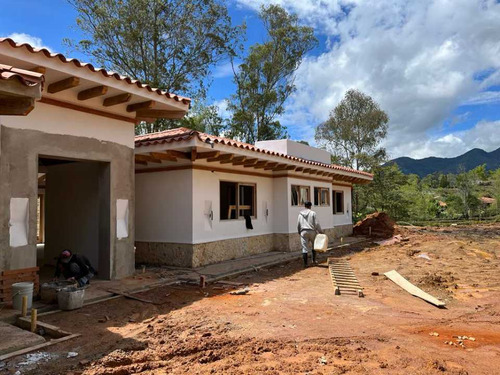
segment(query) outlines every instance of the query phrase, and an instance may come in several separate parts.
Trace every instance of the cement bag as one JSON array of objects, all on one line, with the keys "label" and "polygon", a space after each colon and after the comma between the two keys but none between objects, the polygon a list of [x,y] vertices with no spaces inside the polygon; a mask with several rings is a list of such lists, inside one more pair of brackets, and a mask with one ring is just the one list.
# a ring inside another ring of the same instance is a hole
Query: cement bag
[{"label": "cement bag", "polygon": [[319,234],[315,237],[314,246],[314,250],[320,252],[326,252],[328,247],[328,239],[327,235],[323,234]]}]

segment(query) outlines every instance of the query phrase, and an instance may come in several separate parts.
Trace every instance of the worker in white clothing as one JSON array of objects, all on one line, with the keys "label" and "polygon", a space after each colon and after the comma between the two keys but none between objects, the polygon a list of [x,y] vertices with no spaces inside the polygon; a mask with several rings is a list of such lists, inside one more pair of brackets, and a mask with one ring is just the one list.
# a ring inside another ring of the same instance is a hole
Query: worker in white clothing
[{"label": "worker in white clothing", "polygon": [[315,212],[311,210],[312,204],[311,202],[305,202],[305,209],[300,212],[298,216],[298,224],[297,228],[301,239],[302,251],[303,258],[304,264],[305,269],[308,265],[308,252],[310,247],[312,253],[312,263],[317,265],[316,258],[316,252],[314,249],[314,241],[317,233],[324,233],[320,225]]}]

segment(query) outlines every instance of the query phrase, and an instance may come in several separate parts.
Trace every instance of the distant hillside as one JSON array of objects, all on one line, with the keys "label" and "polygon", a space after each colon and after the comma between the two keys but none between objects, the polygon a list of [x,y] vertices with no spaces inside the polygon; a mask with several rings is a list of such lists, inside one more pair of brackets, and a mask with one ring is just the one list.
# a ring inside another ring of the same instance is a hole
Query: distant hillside
[{"label": "distant hillside", "polygon": [[430,157],[422,159],[414,159],[407,157],[402,157],[394,159],[387,163],[388,164],[396,163],[404,174],[416,174],[422,177],[435,172],[446,173],[458,173],[460,166],[463,166],[467,171],[485,163],[488,170],[493,170],[500,167],[500,148],[494,151],[488,153],[481,149],[475,148],[459,156],[452,158],[446,158]]}]

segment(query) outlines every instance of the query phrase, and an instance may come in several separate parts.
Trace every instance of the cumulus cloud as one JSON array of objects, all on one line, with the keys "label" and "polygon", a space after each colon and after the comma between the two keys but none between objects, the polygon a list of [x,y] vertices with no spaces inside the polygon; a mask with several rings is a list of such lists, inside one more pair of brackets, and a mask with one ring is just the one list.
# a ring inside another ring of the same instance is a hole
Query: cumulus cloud
[{"label": "cumulus cloud", "polygon": [[[326,35],[329,41],[323,54],[306,58],[296,74],[297,92],[288,103],[287,110],[294,114],[305,113],[310,121],[301,123],[291,118],[288,127],[295,132],[312,133],[309,129],[327,118],[329,113],[341,99],[347,89],[356,88],[372,96],[390,116],[389,135],[385,143],[391,157],[406,155],[443,155],[448,152],[445,147],[427,148],[427,145],[440,145],[428,135],[438,131],[455,108],[468,101],[475,103],[498,100],[498,95],[487,91],[488,87],[500,84],[500,4],[493,0],[422,0],[418,1],[396,0],[380,0],[376,1],[360,0],[347,1],[337,0],[277,0],[273,1],[298,14],[302,21],[315,27],[318,32]],[[268,1],[262,0],[236,0],[241,5],[256,8]],[[462,144],[456,143],[454,147],[458,148]]]},{"label": "cumulus cloud", "polygon": [[6,37],[14,40],[15,42],[20,43],[27,43],[36,48],[44,48],[50,50],[52,50],[50,48],[44,45],[41,38],[37,37],[24,33],[11,33],[11,34],[6,36]]}]

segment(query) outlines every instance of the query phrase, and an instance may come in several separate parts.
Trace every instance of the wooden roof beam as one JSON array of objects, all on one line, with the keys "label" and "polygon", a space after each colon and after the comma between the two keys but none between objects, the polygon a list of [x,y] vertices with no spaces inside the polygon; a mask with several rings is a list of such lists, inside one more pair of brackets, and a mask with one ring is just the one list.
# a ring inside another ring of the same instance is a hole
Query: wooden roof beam
[{"label": "wooden roof beam", "polygon": [[244,162],[243,166],[246,168],[254,167],[257,164],[259,160],[257,159],[248,159],[248,160]]},{"label": "wooden roof beam", "polygon": [[136,160],[135,159],[135,164],[143,165],[147,165],[147,162],[146,161]]},{"label": "wooden roof beam", "polygon": [[77,86],[81,83],[78,77],[70,77],[65,79],[49,84],[47,90],[48,92],[54,94]]},{"label": "wooden roof beam", "polygon": [[191,150],[190,160],[193,162],[197,159],[197,149],[193,147]]},{"label": "wooden roof beam", "polygon": [[132,95],[129,93],[123,93],[125,94],[120,94],[115,96],[109,97],[104,99],[103,104],[103,106],[108,107],[116,105],[125,103],[131,100]]},{"label": "wooden roof beam", "polygon": [[128,105],[126,109],[127,112],[135,112],[139,110],[146,109],[150,109],[154,107],[155,103],[154,101],[150,100],[149,101],[141,102],[133,104]]},{"label": "wooden roof beam", "polygon": [[221,161],[219,162],[226,161],[230,161],[233,159],[234,155],[235,154],[224,154],[216,157],[207,158],[207,162],[212,162]]},{"label": "wooden roof beam", "polygon": [[211,152],[206,152],[198,153],[196,159],[197,157],[197,160],[203,159],[216,158],[220,156],[220,151],[209,151]]},{"label": "wooden roof beam", "polygon": [[172,156],[171,155],[167,153],[155,152],[151,152],[150,155],[154,158],[160,160],[170,161],[175,162],[177,161],[177,158]]},{"label": "wooden roof beam", "polygon": [[240,161],[236,161],[236,163],[233,158],[233,165],[239,165],[254,164],[259,160],[254,158],[248,159],[244,159]]},{"label": "wooden roof beam", "polygon": [[140,154],[136,154],[135,156],[135,160],[138,161],[156,163],[161,163],[161,160],[159,160],[149,155]]},{"label": "wooden roof beam", "polygon": [[[258,161],[257,163],[252,166],[256,169],[265,168],[268,164],[270,162],[264,161]],[[246,165],[245,167],[247,167]]]},{"label": "wooden roof beam", "polygon": [[264,170],[272,170],[279,165],[277,162],[271,162],[267,164],[264,168]]},{"label": "wooden roof beam", "polygon": [[108,86],[100,85],[102,86],[98,86],[88,89],[79,92],[77,98],[81,101],[87,100],[93,98],[104,95],[106,94],[108,90]]},{"label": "wooden roof beam", "polygon": [[38,73],[42,74],[46,74],[46,67],[41,66],[38,66],[28,69],[27,70]]},{"label": "wooden roof beam", "polygon": [[191,160],[191,153],[188,152],[188,153],[175,150],[170,150],[166,151],[166,153],[173,157],[181,159]]},{"label": "wooden roof beam", "polygon": [[239,163],[245,161],[247,157],[245,156],[240,156],[236,157],[233,157],[231,161],[225,161],[221,162],[221,164],[232,163],[234,165],[236,164],[234,163]]}]

